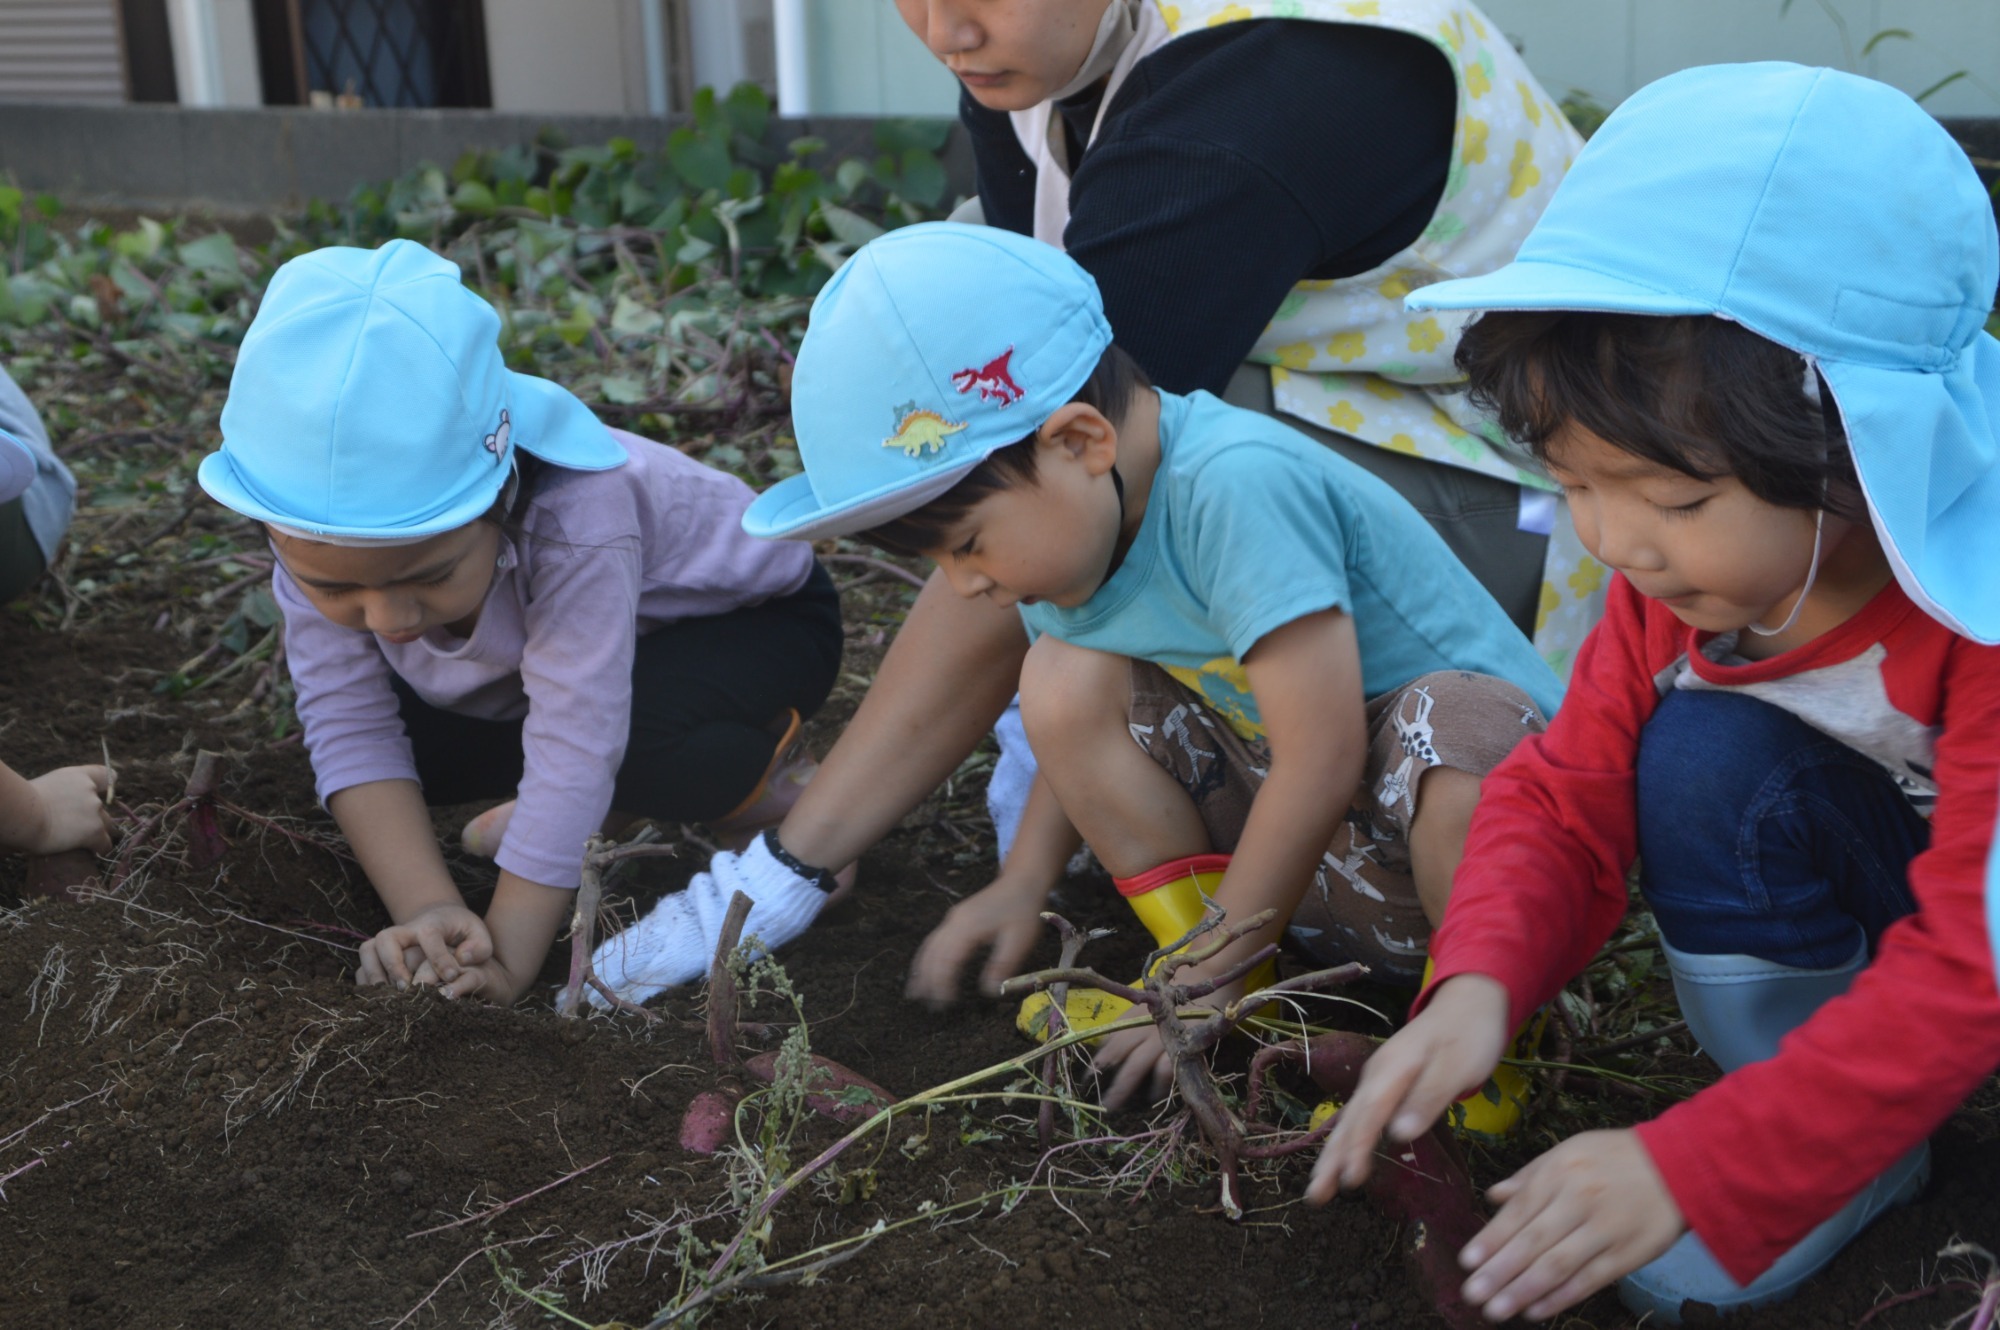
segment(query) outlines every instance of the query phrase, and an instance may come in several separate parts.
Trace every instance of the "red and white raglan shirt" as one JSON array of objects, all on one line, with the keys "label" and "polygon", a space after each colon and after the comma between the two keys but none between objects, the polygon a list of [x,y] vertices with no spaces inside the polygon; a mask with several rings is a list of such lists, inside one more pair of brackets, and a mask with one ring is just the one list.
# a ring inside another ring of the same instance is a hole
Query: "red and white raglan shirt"
[{"label": "red and white raglan shirt", "polygon": [[[1894,581],[1848,621],[1806,645],[1762,661],[1731,663],[1734,638],[1694,631],[1616,577],[1605,617],[1581,650],[1564,704],[1545,734],[1527,737],[1485,781],[1448,912],[1432,943],[1437,983],[1460,973],[1485,973],[1506,985],[1517,1026],[1591,960],[1627,911],[1626,871],[1637,855],[1635,770],[1641,731],[1669,688],[1736,690],[1785,709],[1882,764],[1931,820],[1932,844],[1908,866],[1917,911],[1891,926],[1852,987],[1787,1036],[1772,1059],[1740,1069],[1636,1130],[1686,1219],[1732,1277],[1746,1284],[1942,1123],[2000,1063],[2000,1005],[1984,927],[1984,874],[2000,785],[2000,647],[1980,647],[1927,617]],[[1726,735],[1717,735],[1715,762],[1730,761]]]}]

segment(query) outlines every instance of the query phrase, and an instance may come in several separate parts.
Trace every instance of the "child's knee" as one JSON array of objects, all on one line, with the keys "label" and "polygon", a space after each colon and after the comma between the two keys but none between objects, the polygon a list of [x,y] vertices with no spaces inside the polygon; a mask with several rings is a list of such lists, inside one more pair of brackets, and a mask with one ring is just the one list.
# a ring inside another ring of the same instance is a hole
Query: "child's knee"
[{"label": "child's knee", "polygon": [[1678,838],[1719,834],[1733,839],[1745,816],[1768,794],[1774,781],[1783,781],[1805,749],[1836,742],[1783,709],[1744,694],[1723,692],[1675,690],[1667,694],[1641,732],[1635,775],[1641,841],[1662,834]]},{"label": "child's knee", "polygon": [[1131,663],[1127,658],[1078,647],[1044,635],[1030,648],[1022,668],[1020,687],[1021,718],[1031,745],[1039,753],[1053,748],[1069,736],[1109,721],[1122,727],[1129,708]]}]

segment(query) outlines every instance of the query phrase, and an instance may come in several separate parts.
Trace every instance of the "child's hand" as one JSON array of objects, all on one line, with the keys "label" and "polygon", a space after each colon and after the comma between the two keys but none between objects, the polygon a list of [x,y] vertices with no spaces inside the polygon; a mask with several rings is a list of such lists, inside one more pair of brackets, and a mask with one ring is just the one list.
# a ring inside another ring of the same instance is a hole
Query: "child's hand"
[{"label": "child's hand", "polygon": [[442,983],[427,959],[415,971],[414,981],[418,986],[435,985],[442,996],[450,999],[473,998],[503,1006],[513,1005],[532,986],[533,976],[522,978],[516,976],[495,956],[481,963],[457,966],[455,979]]},{"label": "child's hand", "polygon": [[455,985],[464,967],[481,965],[493,956],[493,942],[484,920],[460,903],[433,906],[400,924],[392,925],[361,945],[356,983],[363,986],[392,982],[399,990],[413,983]]},{"label": "child's hand", "polygon": [[1144,1088],[1149,1094],[1148,1102],[1157,1102],[1165,1097],[1172,1083],[1173,1066],[1156,1026],[1149,1025],[1104,1036],[1092,1063],[1092,1070],[1100,1076],[1117,1070],[1110,1084],[1100,1092],[1100,1101],[1106,1109],[1118,1109],[1133,1099]]},{"label": "child's hand", "polygon": [[[1117,1069],[1110,1085],[1100,1093],[1100,1102],[1108,1109],[1116,1109],[1133,1100],[1144,1086],[1152,1103],[1165,1098],[1173,1082],[1173,1060],[1166,1050],[1156,1024],[1105,1035],[1092,1062],[1092,1070],[1100,1076]],[[1188,1015],[1190,1008],[1209,1008],[1219,1011],[1246,991],[1246,982],[1241,980],[1182,1006],[1183,1020],[1201,1021],[1201,1015]],[[1177,982],[1192,984],[1198,982],[1202,975],[1190,967],[1175,977]]]},{"label": "child's hand", "polygon": [[1631,1129],[1586,1132],[1560,1144],[1487,1192],[1502,1209],[1460,1253],[1460,1264],[1473,1272],[1462,1289],[1466,1301],[1497,1323],[1520,1313],[1532,1320],[1548,1319],[1664,1253],[1685,1230],[1683,1217],[1642,1143]]},{"label": "child's hand", "polygon": [[30,854],[45,855],[85,848],[100,853],[110,850],[112,822],[102,800],[111,780],[110,769],[100,764],[59,768],[27,782],[39,804],[39,813],[32,838],[16,847]]},{"label": "child's hand", "polygon": [[1370,1175],[1375,1151],[1385,1132],[1393,1141],[1410,1142],[1430,1128],[1451,1103],[1482,1083],[1498,1064],[1508,1038],[1508,991],[1497,981],[1484,975],[1461,974],[1444,981],[1418,1018],[1383,1044],[1366,1063],[1352,1099],[1343,1107],[1317,1161],[1306,1195],[1314,1204],[1325,1204],[1339,1189],[1360,1187]]},{"label": "child's hand", "polygon": [[952,907],[942,921],[923,941],[914,959],[906,988],[906,997],[941,1006],[956,1000],[960,973],[979,948],[991,949],[978,979],[982,993],[998,997],[1001,983],[1017,974],[1044,929],[1039,913],[1049,897],[1047,888],[1035,883],[1014,883],[1003,877]]}]

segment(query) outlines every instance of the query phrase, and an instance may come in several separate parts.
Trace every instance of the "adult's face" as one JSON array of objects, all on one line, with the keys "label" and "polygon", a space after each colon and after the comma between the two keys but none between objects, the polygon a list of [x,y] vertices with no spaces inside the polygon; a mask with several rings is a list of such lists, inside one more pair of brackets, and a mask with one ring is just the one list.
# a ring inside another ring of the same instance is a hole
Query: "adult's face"
[{"label": "adult's face", "polygon": [[984,107],[1001,111],[1025,110],[1042,102],[1076,75],[1089,53],[1109,0],[895,0],[902,19]]}]

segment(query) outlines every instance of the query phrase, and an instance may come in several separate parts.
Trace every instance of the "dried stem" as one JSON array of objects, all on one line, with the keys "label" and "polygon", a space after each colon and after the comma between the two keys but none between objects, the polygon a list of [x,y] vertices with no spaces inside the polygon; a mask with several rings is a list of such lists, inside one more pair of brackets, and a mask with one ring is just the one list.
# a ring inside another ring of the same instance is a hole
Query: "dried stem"
[{"label": "dried stem", "polygon": [[677,847],[657,843],[658,830],[648,826],[629,842],[618,846],[602,836],[592,836],[586,843],[571,926],[571,958],[570,975],[558,1004],[558,1015],[573,1019],[580,1014],[583,989],[587,983],[615,1009],[636,1014],[651,1024],[661,1018],[617,994],[596,974],[591,958],[604,878],[614,866],[631,858],[675,854]]},{"label": "dried stem", "polygon": [[735,891],[727,909],[710,968],[707,1019],[707,1030],[711,1055],[717,1066],[726,1069],[735,1067],[739,1061],[734,1045],[739,1013],[739,994],[729,962],[740,942],[742,930],[754,903],[746,893]]},{"label": "dried stem", "polygon": [[513,1199],[460,1219],[405,1235],[405,1241],[488,1220],[526,1201],[566,1183],[608,1162],[612,1156],[606,1156]]}]

